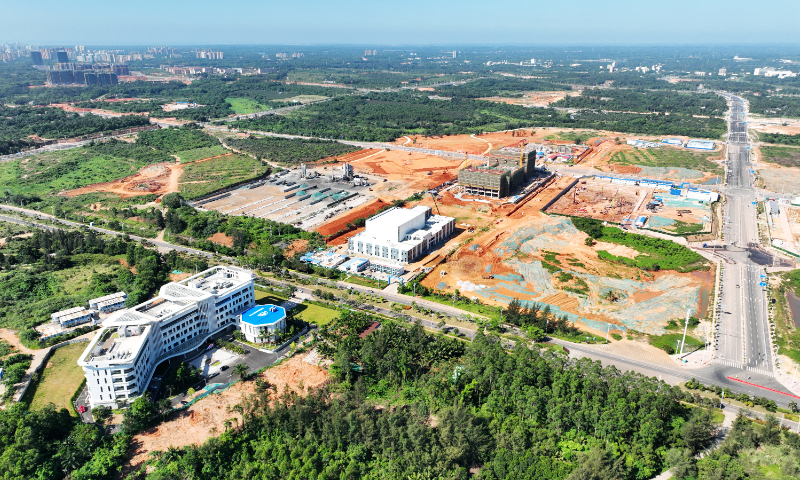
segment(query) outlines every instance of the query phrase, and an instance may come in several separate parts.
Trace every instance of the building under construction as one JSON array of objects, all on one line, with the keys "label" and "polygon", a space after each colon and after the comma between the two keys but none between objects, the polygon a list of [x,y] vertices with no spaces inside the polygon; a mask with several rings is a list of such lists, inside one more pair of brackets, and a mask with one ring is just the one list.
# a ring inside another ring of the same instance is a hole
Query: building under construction
[{"label": "building under construction", "polygon": [[519,158],[492,157],[484,165],[467,167],[459,170],[458,181],[463,193],[494,198],[501,198],[509,196],[511,191],[517,187],[534,174],[536,150],[526,153],[521,151]]}]

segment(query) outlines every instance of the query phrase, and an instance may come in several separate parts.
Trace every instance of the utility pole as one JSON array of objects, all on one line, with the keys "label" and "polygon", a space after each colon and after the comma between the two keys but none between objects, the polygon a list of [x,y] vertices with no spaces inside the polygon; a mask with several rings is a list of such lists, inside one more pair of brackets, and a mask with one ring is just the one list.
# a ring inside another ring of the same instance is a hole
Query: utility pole
[{"label": "utility pole", "polygon": [[608,341],[610,333],[610,324],[607,324],[607,332],[606,341]]},{"label": "utility pole", "polygon": [[687,309],[685,322],[685,326],[683,336],[680,347],[680,351],[679,356],[683,354],[683,350],[685,345],[685,340],[688,327],[688,325],[691,309]]}]

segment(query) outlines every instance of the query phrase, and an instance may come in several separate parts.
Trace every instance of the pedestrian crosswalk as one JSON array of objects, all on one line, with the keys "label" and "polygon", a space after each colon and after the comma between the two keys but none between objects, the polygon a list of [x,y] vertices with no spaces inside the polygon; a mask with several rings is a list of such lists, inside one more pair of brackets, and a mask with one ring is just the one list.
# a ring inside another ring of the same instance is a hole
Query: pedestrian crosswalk
[{"label": "pedestrian crosswalk", "polygon": [[733,367],[741,369],[744,369],[745,367],[742,363],[736,362],[729,360],[719,359],[715,359],[714,363]]},{"label": "pedestrian crosswalk", "polygon": [[746,370],[750,372],[757,373],[763,375],[772,377],[774,376],[773,372],[767,370],[755,368],[753,367],[746,367]]}]

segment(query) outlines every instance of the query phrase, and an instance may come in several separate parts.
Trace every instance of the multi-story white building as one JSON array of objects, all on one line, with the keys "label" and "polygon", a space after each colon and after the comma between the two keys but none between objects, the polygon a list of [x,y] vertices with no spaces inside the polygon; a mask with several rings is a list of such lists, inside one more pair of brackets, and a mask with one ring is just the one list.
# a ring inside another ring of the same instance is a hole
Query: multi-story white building
[{"label": "multi-story white building", "polygon": [[393,264],[404,265],[412,262],[426,250],[444,240],[454,231],[455,218],[431,214],[431,208],[423,206],[417,206],[410,209],[392,208],[367,220],[365,231],[349,239],[348,248],[350,254],[359,256],[364,255],[384,260],[384,262],[370,262],[375,265]]},{"label": "multi-story white building", "polygon": [[162,286],[157,297],[132,308],[120,310],[110,315],[78,360],[85,373],[91,408],[101,405],[116,407],[141,395],[150,381],[156,366],[166,359],[194,353],[212,336],[235,328],[240,313],[255,305],[254,290],[254,276],[250,271],[234,267],[217,266],[179,282],[173,282]]}]

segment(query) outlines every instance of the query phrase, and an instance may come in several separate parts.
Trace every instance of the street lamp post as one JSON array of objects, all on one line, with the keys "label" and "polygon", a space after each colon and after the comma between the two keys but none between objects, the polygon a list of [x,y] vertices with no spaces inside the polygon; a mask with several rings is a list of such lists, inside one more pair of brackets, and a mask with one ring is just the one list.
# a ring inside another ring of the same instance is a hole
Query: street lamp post
[{"label": "street lamp post", "polygon": [[691,310],[692,309],[687,309],[685,322],[685,326],[683,336],[680,347],[680,351],[679,355],[683,355],[683,349],[685,345],[685,340],[688,327],[689,318]]}]

